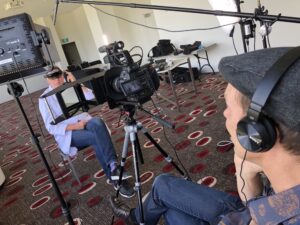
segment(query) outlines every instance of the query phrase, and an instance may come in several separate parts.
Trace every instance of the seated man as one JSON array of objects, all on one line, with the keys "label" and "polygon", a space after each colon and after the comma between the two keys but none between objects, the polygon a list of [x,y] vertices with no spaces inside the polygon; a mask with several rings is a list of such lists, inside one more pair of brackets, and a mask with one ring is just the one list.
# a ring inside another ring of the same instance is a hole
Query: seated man
[{"label": "seated man", "polygon": [[[51,114],[52,112],[54,118],[56,118],[63,114],[55,95],[53,95],[46,98],[51,109],[51,113],[49,110],[45,100],[41,98],[39,100],[39,107],[45,126],[49,133],[53,135],[59,147],[63,153],[72,156],[77,155],[77,150],[91,145],[94,148],[96,156],[106,175],[109,181],[114,185],[115,189],[117,188],[117,182],[119,178],[120,169],[117,163],[117,157],[110,135],[104,122],[99,118],[93,118],[87,113],[81,113],[63,121],[55,125],[51,124],[53,119]],[[44,91],[43,95],[52,90],[64,84],[65,80],[63,71],[57,67],[53,67],[45,76],[49,85],[49,87]],[[127,173],[123,173],[123,178],[124,180],[120,189],[120,193],[122,196],[130,198],[134,195],[134,191],[125,180],[130,177]],[[94,98],[93,91],[85,87],[82,87],[84,93],[87,100]],[[75,81],[75,78],[72,73],[66,72],[66,77],[68,81]]]},{"label": "seated man", "polygon": [[[167,224],[174,225],[211,224],[227,225],[282,224],[300,224],[300,111],[300,47],[296,48],[277,48],[261,50],[237,56],[223,58],[219,65],[219,69],[225,80],[229,83],[225,92],[226,107],[224,114],[226,121],[226,127],[235,146],[235,155],[234,160],[237,173],[237,186],[239,193],[239,197],[228,194],[224,192],[169,175],[161,175],[155,179],[152,190],[143,204],[145,224],[150,225],[157,224],[162,215]],[[131,209],[115,197],[111,197],[110,202],[113,212],[119,217],[124,218],[127,224],[139,224],[139,210]],[[259,173],[264,173],[270,181],[273,191],[263,192]],[[276,72],[290,62],[294,56],[294,61],[285,73],[279,72],[282,78],[278,81]],[[263,79],[265,75],[269,79]],[[281,61],[279,66],[277,60]],[[262,105],[257,103],[262,101]],[[276,63],[276,67],[272,66]]]}]

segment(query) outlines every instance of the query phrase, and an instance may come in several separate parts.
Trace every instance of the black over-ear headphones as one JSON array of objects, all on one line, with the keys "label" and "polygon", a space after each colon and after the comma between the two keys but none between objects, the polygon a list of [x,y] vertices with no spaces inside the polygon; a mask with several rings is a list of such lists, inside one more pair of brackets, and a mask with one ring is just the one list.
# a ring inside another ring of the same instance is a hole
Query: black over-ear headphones
[{"label": "black over-ear headphones", "polygon": [[267,151],[273,147],[276,141],[277,137],[276,129],[275,125],[270,118],[266,117],[262,112],[262,110],[266,103],[271,93],[282,77],[293,64],[299,59],[300,55],[300,46],[291,49],[276,61],[270,69],[266,73],[264,77],[258,85],[254,93],[249,106],[246,117],[245,117],[238,122],[237,129],[237,137],[241,145],[247,150],[253,152],[263,152]]}]

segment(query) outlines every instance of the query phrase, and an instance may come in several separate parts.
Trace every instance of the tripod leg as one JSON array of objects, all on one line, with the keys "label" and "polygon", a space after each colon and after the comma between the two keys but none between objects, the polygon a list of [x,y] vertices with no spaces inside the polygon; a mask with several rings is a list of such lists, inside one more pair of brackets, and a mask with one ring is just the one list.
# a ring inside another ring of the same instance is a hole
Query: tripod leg
[{"label": "tripod leg", "polygon": [[144,161],[141,149],[140,144],[137,133],[136,134],[136,140],[135,141],[137,153],[139,157],[139,159],[142,165],[143,163],[144,165]]},{"label": "tripod leg", "polygon": [[[126,160],[126,159],[128,152],[128,146],[130,134],[127,127],[125,125],[125,136],[122,151],[122,155],[121,164],[120,173],[118,181],[117,189],[116,193],[116,197],[118,198],[120,190],[120,185],[121,187],[123,173]],[[111,225],[115,224],[114,223],[114,220],[115,216],[114,215],[112,216]]]},{"label": "tripod leg", "polygon": [[134,162],[135,180],[135,190],[138,194],[139,209],[140,217],[140,225],[143,225],[144,223],[144,215],[142,203],[141,183],[140,179],[139,168],[137,157],[137,147],[136,143],[138,143],[139,146],[138,140],[136,138],[137,134],[135,132],[131,132],[133,133],[130,133],[130,138],[132,146],[133,158]]},{"label": "tripod leg", "polygon": [[184,177],[186,177],[186,175],[178,166],[173,160],[171,156],[166,153],[162,148],[153,138],[142,125],[141,123],[138,123],[138,129],[140,129],[143,133],[159,151],[165,158],[165,160],[169,163],[171,163],[180,174]]},{"label": "tripod leg", "polygon": [[125,165],[126,159],[128,152],[128,146],[130,134],[126,129],[125,127],[125,137],[123,145],[122,152],[121,164],[120,173],[118,181],[117,191],[116,193],[116,197],[118,197],[120,188],[122,181],[123,174]]}]

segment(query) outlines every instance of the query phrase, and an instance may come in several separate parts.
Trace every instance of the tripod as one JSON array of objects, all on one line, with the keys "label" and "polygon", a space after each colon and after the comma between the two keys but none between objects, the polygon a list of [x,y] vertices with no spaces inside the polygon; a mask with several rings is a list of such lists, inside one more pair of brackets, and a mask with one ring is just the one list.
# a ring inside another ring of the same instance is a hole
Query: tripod
[{"label": "tripod", "polygon": [[[125,137],[123,145],[122,153],[121,166],[120,174],[118,182],[118,186],[116,194],[117,198],[119,194],[119,189],[122,182],[122,178],[126,159],[128,151],[128,147],[129,141],[131,142],[133,157],[134,170],[135,180],[135,186],[134,188],[138,195],[138,200],[140,219],[140,225],[144,225],[144,215],[142,203],[141,183],[140,178],[139,167],[138,156],[142,165],[144,162],[142,154],[138,137],[138,131],[142,131],[143,133],[151,142],[164,157],[167,162],[172,164],[179,173],[186,178],[184,173],[173,160],[162,148],[147,131],[140,122],[137,122],[134,118],[134,114],[136,109],[135,106],[129,105],[125,105],[124,108],[127,113],[128,113],[127,118],[126,124],[124,128],[125,132]],[[146,111],[147,110],[141,109],[151,115],[151,113]],[[112,225],[114,218],[113,216]]]}]

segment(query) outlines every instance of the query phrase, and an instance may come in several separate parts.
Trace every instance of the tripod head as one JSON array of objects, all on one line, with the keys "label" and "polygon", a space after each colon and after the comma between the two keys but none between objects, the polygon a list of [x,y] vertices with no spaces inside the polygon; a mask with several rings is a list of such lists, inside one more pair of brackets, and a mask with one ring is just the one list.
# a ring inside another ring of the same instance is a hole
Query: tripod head
[{"label": "tripod head", "polygon": [[123,105],[121,110],[125,112],[126,117],[126,121],[128,125],[130,125],[134,123],[136,123],[136,121],[134,117],[136,110],[136,106],[131,104],[125,104],[127,105]]},{"label": "tripod head", "polygon": [[144,109],[142,105],[137,103],[127,102],[122,102],[122,105],[121,110],[124,111],[127,116],[127,122],[130,126],[131,122],[136,122],[134,118],[134,115],[137,109],[151,116],[151,118],[152,118],[164,126],[169,128],[174,129],[175,127],[175,125],[163,119],[158,116],[154,115],[148,111]]}]

